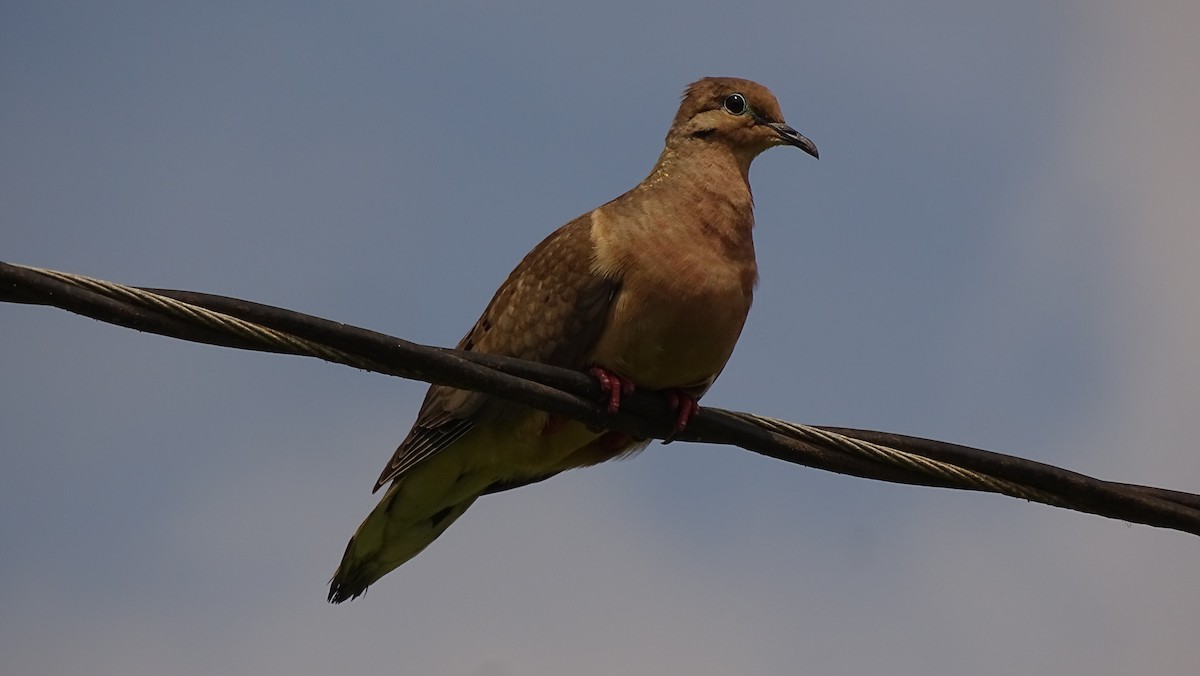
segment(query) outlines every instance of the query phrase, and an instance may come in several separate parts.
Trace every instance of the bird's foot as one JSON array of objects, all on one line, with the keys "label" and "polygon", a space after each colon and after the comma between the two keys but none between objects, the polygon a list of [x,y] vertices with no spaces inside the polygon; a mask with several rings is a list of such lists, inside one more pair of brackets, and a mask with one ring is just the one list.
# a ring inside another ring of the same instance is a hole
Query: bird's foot
[{"label": "bird's foot", "polygon": [[700,408],[695,397],[680,389],[671,389],[666,391],[667,401],[668,406],[675,415],[675,422],[672,435],[663,442],[668,443],[673,440],[675,435],[683,431],[692,420],[699,414]]},{"label": "bird's foot", "polygon": [[601,390],[607,396],[607,412],[614,415],[619,410],[622,396],[632,394],[636,388],[635,384],[632,380],[597,366],[589,369],[588,373],[597,379]]}]

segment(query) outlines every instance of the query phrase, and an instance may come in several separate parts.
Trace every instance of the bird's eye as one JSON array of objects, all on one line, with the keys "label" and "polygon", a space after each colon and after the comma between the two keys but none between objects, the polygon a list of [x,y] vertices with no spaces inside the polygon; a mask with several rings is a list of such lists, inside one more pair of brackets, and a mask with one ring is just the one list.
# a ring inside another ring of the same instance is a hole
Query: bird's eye
[{"label": "bird's eye", "polygon": [[739,93],[733,93],[726,97],[723,102],[723,109],[734,115],[741,115],[747,112],[748,108],[746,101],[743,95]]}]

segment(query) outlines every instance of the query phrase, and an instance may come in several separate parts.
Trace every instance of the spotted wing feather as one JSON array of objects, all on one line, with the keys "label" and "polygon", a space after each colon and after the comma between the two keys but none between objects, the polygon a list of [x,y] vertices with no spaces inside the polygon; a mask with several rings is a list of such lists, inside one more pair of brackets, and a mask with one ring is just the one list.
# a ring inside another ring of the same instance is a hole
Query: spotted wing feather
[{"label": "spotted wing feather", "polygon": [[[564,225],[536,246],[507,278],[471,330],[458,344],[459,349],[526,359],[571,368],[582,368],[582,361],[601,332],[620,282],[593,272],[593,248],[590,233],[590,220],[586,215]],[[428,391],[414,425],[381,474],[375,490],[405,474],[412,467],[452,445],[473,429],[477,421],[499,408],[499,401],[480,393],[433,384]]]}]

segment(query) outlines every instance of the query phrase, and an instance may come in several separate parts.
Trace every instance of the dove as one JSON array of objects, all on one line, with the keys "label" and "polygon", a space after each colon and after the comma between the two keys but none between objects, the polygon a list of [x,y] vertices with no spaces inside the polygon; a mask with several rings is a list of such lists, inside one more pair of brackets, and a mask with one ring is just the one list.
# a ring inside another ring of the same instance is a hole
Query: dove
[{"label": "dove", "polygon": [[[810,140],[785,123],[776,97],[764,86],[741,78],[704,78],[688,86],[665,139],[665,146],[648,177],[630,191],[560,227],[534,248],[509,275],[457,349],[525,359],[586,371],[598,379],[610,413],[619,410],[621,398],[637,389],[664,392],[674,411],[675,430],[682,430],[699,411],[696,403],[723,369],[744,327],[758,275],[753,242],[753,199],[747,175],[753,158],[773,146],[792,145],[817,158],[819,152]],[[378,479],[375,490],[388,487],[377,506],[355,532],[330,583],[328,600],[337,603],[358,597],[374,582],[423,551],[482,495],[532,483],[567,470],[630,455],[648,442],[475,392],[435,385],[429,388],[413,426]]]}]

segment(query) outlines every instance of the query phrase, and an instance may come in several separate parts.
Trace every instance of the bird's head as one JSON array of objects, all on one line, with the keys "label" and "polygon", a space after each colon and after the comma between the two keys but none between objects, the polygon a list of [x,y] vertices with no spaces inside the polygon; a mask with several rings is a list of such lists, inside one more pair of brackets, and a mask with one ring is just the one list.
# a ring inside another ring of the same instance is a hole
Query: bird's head
[{"label": "bird's head", "polygon": [[682,102],[667,137],[667,146],[679,149],[694,142],[716,143],[725,145],[748,164],[751,159],[768,148],[780,145],[789,145],[797,147],[816,158],[819,154],[814,143],[784,122],[778,101],[768,88],[752,81],[734,78],[705,78],[690,85],[685,91]]}]

